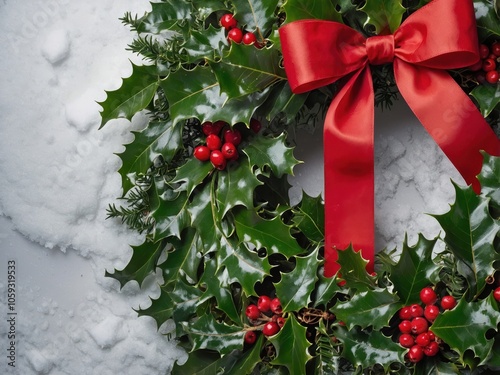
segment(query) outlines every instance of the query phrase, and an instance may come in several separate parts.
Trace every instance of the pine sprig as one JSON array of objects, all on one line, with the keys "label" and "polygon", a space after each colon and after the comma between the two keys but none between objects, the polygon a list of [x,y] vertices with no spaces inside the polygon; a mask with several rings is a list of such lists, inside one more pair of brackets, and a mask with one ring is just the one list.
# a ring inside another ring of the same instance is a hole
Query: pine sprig
[{"label": "pine sprig", "polygon": [[146,234],[150,233],[153,227],[154,223],[149,214],[150,205],[147,192],[138,186],[130,190],[125,199],[126,201],[126,207],[122,206],[118,207],[114,204],[109,204],[107,211],[107,218],[120,218],[122,223],[127,225],[130,229],[138,231],[140,235],[145,232]]}]

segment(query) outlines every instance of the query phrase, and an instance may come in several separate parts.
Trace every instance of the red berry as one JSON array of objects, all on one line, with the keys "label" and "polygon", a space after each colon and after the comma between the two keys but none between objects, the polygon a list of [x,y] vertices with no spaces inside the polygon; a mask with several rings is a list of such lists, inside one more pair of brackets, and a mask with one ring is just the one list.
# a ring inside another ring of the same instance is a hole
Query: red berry
[{"label": "red berry", "polygon": [[493,43],[491,47],[491,52],[496,56],[500,56],[500,42],[496,41],[498,42]]},{"label": "red berry", "polygon": [[253,331],[247,331],[245,334],[244,338],[244,342],[251,345],[251,344],[255,343],[257,336],[255,332]]},{"label": "red berry", "polygon": [[274,335],[279,332],[280,328],[278,324],[275,322],[267,322],[264,326],[262,332],[263,330],[263,334],[267,336],[270,336]]},{"label": "red berry", "polygon": [[431,341],[435,341],[436,337],[434,333],[432,331],[428,331],[429,337]]},{"label": "red berry", "polygon": [[258,308],[260,311],[265,313],[270,311],[271,300],[270,297],[266,296],[267,295],[264,295],[260,296],[258,301],[257,304]]},{"label": "red berry", "polygon": [[415,340],[416,344],[422,347],[425,347],[429,345],[431,341],[428,332],[425,332],[418,335]]},{"label": "red berry", "polygon": [[221,26],[222,26],[227,30],[229,30],[236,27],[237,25],[237,21],[232,14],[225,14],[221,17],[220,22]]},{"label": "red berry", "polygon": [[424,311],[424,315],[427,320],[431,322],[432,322],[436,319],[439,314],[439,308],[435,305],[429,305],[425,307]]},{"label": "red berry", "polygon": [[454,297],[449,295],[447,296],[442,297],[441,302],[441,306],[444,310],[448,310],[453,309],[456,305],[456,301]]},{"label": "red berry", "polygon": [[413,336],[407,333],[403,333],[399,338],[399,341],[400,345],[406,348],[409,348],[413,346],[414,344],[414,340]]},{"label": "red berry", "polygon": [[498,71],[494,70],[487,72],[485,78],[487,82],[491,84],[495,84],[499,83],[500,78],[500,74]]},{"label": "red berry", "polygon": [[214,122],[213,125],[215,133],[215,134],[219,134],[223,127],[228,126],[228,123],[224,121],[219,120],[219,121]]},{"label": "red berry", "polygon": [[255,320],[259,318],[260,316],[260,311],[256,305],[255,304],[251,304],[249,305],[248,305],[245,312],[247,317],[252,320]]},{"label": "red berry", "polygon": [[413,304],[410,306],[411,316],[413,318],[419,317],[423,316],[424,312],[424,309],[418,304]]},{"label": "red berry", "polygon": [[424,356],[424,349],[421,347],[417,345],[415,345],[411,347],[408,352],[408,358],[410,362],[415,363],[416,363],[422,360]]},{"label": "red berry", "polygon": [[233,144],[236,146],[240,144],[242,139],[241,134],[237,129],[227,129],[224,133],[224,138],[225,142],[228,142]]},{"label": "red berry", "polygon": [[411,322],[411,330],[413,334],[418,335],[418,334],[426,332],[428,329],[428,323],[426,319],[422,317],[415,317]]},{"label": "red berry", "polygon": [[275,298],[271,300],[270,304],[270,308],[273,313],[277,314],[281,314],[282,312],[282,307],[279,298]]},{"label": "red berry", "polygon": [[242,38],[242,42],[246,45],[250,45],[256,42],[256,38],[255,34],[251,32],[248,32],[244,34]]},{"label": "red berry", "polygon": [[284,325],[286,321],[285,318],[284,318],[280,316],[280,317],[277,318],[276,322],[281,329]]},{"label": "red berry", "polygon": [[195,158],[201,161],[208,161],[210,158],[210,151],[208,147],[204,146],[197,146],[194,150],[193,154]]},{"label": "red berry", "polygon": [[220,150],[222,145],[222,142],[219,136],[215,134],[209,134],[206,139],[206,144],[207,146],[211,151],[216,150]]},{"label": "red berry", "polygon": [[436,356],[439,351],[439,346],[437,342],[433,341],[431,341],[424,349],[424,354],[427,356]]},{"label": "red berry", "polygon": [[256,119],[252,118],[250,121],[250,129],[255,133],[259,133],[259,130],[260,132],[262,126],[261,122]]},{"label": "red berry", "polygon": [[493,295],[496,301],[499,302],[500,302],[500,287],[498,287],[493,291]]},{"label": "red berry", "polygon": [[211,121],[207,121],[202,124],[202,129],[203,133],[207,136],[211,134],[216,134],[214,131],[214,126],[212,122]]},{"label": "red berry", "polygon": [[408,320],[402,320],[398,327],[401,333],[411,333],[411,322]]},{"label": "red berry", "polygon": [[488,58],[483,61],[482,69],[486,72],[491,71],[492,71],[496,69],[496,63],[494,59]]},{"label": "red berry", "polygon": [[402,320],[409,320],[412,318],[410,306],[403,306],[399,311],[399,318]]},{"label": "red berry", "polygon": [[215,150],[211,152],[210,156],[210,160],[214,167],[219,170],[223,170],[225,167],[227,162],[223,155],[221,151],[217,150]]},{"label": "red berry", "polygon": [[487,45],[483,44],[482,43],[479,47],[479,54],[481,59],[486,59],[490,53],[489,47]]},{"label": "red berry", "polygon": [[422,302],[426,305],[430,305],[434,304],[437,300],[437,295],[433,289],[429,287],[424,287],[420,292],[420,298]]},{"label": "red berry", "polygon": [[233,160],[238,154],[237,155],[237,150],[234,144],[227,142],[223,144],[221,150],[225,158],[229,160]]},{"label": "red berry", "polygon": [[228,37],[229,41],[233,41],[236,43],[240,43],[242,40],[243,36],[243,32],[238,28],[232,28],[228,33]]}]

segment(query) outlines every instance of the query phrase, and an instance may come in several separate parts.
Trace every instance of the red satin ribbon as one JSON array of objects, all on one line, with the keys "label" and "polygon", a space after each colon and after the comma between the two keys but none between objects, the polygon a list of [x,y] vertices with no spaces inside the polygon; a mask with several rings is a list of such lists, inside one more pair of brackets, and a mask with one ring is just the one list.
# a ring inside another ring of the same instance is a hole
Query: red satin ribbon
[{"label": "red satin ribbon", "polygon": [[445,70],[469,66],[479,61],[477,31],[472,0],[434,0],[407,18],[393,35],[375,36],[367,39],[352,28],[336,22],[317,20],[299,20],[283,26],[279,29],[285,69],[293,93],[303,93],[332,83],[346,76],[346,82],[334,98],[327,113],[324,126],[325,212],[325,275],[332,276],[339,270],[337,250],[346,249],[351,243],[355,250],[361,250],[363,257],[369,260],[367,271],[373,272],[374,246],[374,96],[370,65],[393,63],[395,78],[401,94],[422,124],[468,183],[478,192],[480,187],[476,177],[482,166],[481,149],[492,155],[500,155],[500,141],[469,98]]}]

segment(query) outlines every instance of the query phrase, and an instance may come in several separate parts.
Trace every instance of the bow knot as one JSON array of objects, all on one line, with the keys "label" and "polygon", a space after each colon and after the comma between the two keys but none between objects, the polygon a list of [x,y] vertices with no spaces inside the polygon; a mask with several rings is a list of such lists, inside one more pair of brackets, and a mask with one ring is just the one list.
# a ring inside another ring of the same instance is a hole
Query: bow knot
[{"label": "bow knot", "polygon": [[371,65],[380,65],[393,62],[395,49],[394,42],[394,35],[390,35],[376,36],[369,37],[366,41],[366,50],[368,61]]}]

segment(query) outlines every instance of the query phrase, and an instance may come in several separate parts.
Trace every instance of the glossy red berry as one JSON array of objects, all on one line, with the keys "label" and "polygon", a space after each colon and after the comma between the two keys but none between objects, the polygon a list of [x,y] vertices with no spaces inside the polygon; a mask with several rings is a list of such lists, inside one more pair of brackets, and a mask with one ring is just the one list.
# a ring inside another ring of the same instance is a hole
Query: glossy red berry
[{"label": "glossy red berry", "polygon": [[491,47],[491,51],[495,56],[500,57],[500,42],[496,41],[498,42],[493,43]]},{"label": "glossy red berry", "polygon": [[439,350],[439,346],[437,342],[433,341],[431,341],[424,349],[424,354],[427,356],[434,356],[438,354]]},{"label": "glossy red berry", "polygon": [[223,155],[221,151],[217,150],[215,150],[211,152],[210,156],[210,160],[212,164],[215,168],[219,170],[223,170],[226,166],[227,162]]},{"label": "glossy red berry", "polygon": [[408,360],[413,363],[416,363],[422,360],[424,356],[424,349],[421,347],[417,345],[415,345],[411,347],[408,352]]},{"label": "glossy red berry", "polygon": [[236,27],[237,25],[237,21],[232,14],[228,13],[230,14],[225,14],[221,17],[220,22],[221,26],[223,27],[227,30],[231,30],[231,29]]},{"label": "glossy red berry", "polygon": [[243,36],[243,32],[238,28],[232,28],[228,33],[228,40],[236,43],[240,43],[242,40]]},{"label": "glossy red berry", "polygon": [[229,125],[228,124],[228,123],[224,121],[218,120],[220,121],[215,121],[213,124],[215,134],[219,134],[224,127]]},{"label": "glossy red berry", "polygon": [[491,84],[495,84],[499,83],[500,79],[500,72],[495,70],[494,70],[487,72],[485,76],[486,81]]},{"label": "glossy red berry", "polygon": [[428,329],[428,323],[426,319],[422,317],[415,317],[411,322],[411,330],[414,335],[418,335],[418,334],[426,332]]},{"label": "glossy red berry", "polygon": [[250,345],[255,343],[257,336],[255,332],[253,331],[247,331],[245,334],[244,338],[244,342],[247,344],[251,344]]},{"label": "glossy red berry", "polygon": [[429,345],[431,341],[428,332],[425,332],[420,334],[416,337],[415,342],[416,344],[422,347],[425,347]]},{"label": "glossy red berry", "polygon": [[426,305],[430,305],[434,304],[437,300],[437,295],[434,290],[430,287],[424,287],[420,292],[420,298],[422,302]]},{"label": "glossy red berry", "polygon": [[496,63],[494,59],[488,58],[483,61],[482,69],[486,72],[492,71],[496,69]]},{"label": "glossy red berry", "polygon": [[240,144],[241,142],[242,137],[240,132],[236,129],[227,129],[224,133],[224,138],[225,142],[228,142],[233,144],[236,146]]},{"label": "glossy red berry", "polygon": [[220,150],[222,145],[222,141],[218,135],[214,134],[209,134],[206,139],[206,144],[207,146],[211,151],[216,150]]},{"label": "glossy red berry", "polygon": [[236,158],[238,156],[236,147],[234,144],[227,142],[223,144],[221,148],[221,151],[226,159],[228,160],[232,160]]},{"label": "glossy red berry", "polygon": [[399,318],[402,320],[410,320],[412,317],[410,306],[403,306],[399,311]]},{"label": "glossy red berry", "polygon": [[260,311],[265,313],[270,311],[271,309],[270,307],[271,303],[271,298],[265,295],[261,295],[263,296],[260,296],[258,302],[257,301],[257,306]]},{"label": "glossy red berry", "polygon": [[402,321],[401,321],[398,327],[401,333],[411,333],[411,322],[408,320],[404,320]]},{"label": "glossy red berry", "polygon": [[279,332],[280,328],[278,324],[275,322],[274,322],[270,321],[272,322],[268,322],[263,326],[263,330],[262,331],[264,335],[269,336],[275,335],[275,334]]},{"label": "glossy red berry", "polygon": [[246,45],[250,45],[255,43],[256,42],[256,38],[255,34],[251,32],[248,32],[244,34],[242,38],[242,42]]},{"label": "glossy red berry", "polygon": [[406,348],[409,348],[413,346],[414,344],[414,339],[412,335],[407,333],[402,333],[404,334],[400,335],[399,340],[400,345]]},{"label": "glossy red berry", "polygon": [[490,53],[489,47],[488,46],[484,44],[480,44],[479,49],[479,54],[481,59],[486,59]]},{"label": "glossy red berry", "polygon": [[500,302],[500,287],[498,287],[493,291],[493,295],[496,301],[499,302]]},{"label": "glossy red berry", "polygon": [[434,333],[432,331],[428,331],[429,337],[431,341],[435,341],[436,337]]},{"label": "glossy red berry", "polygon": [[424,309],[418,304],[413,304],[410,306],[411,316],[413,318],[419,317],[423,316],[424,312]]},{"label": "glossy red berry", "polygon": [[270,307],[271,311],[275,314],[281,314],[282,312],[282,308],[281,303],[279,298],[273,298],[270,303]]},{"label": "glossy red berry", "polygon": [[424,316],[428,321],[432,322],[436,319],[440,312],[438,307],[435,305],[427,305],[424,310]]},{"label": "glossy red berry", "polygon": [[213,123],[211,121],[207,121],[202,124],[202,132],[207,136],[211,134],[216,134]]},{"label": "glossy red berry", "polygon": [[276,322],[281,329],[285,324],[286,321],[285,318],[284,318],[280,316],[280,317],[277,318]]},{"label": "glossy red berry", "polygon": [[201,161],[208,161],[210,158],[210,151],[208,147],[206,146],[197,146],[194,150],[193,154],[195,158]]},{"label": "glossy red berry", "polygon": [[254,118],[252,118],[250,122],[250,129],[255,133],[259,133],[262,127],[262,126],[261,122]]},{"label": "glossy red berry", "polygon": [[252,320],[255,320],[259,318],[260,316],[260,311],[257,306],[258,305],[252,304],[251,304],[247,306],[245,313],[248,318]]},{"label": "glossy red berry", "polygon": [[456,305],[456,301],[454,297],[449,295],[448,295],[441,298],[441,306],[444,310],[448,310],[453,309]]}]

